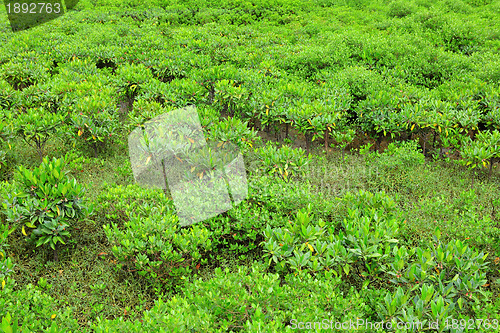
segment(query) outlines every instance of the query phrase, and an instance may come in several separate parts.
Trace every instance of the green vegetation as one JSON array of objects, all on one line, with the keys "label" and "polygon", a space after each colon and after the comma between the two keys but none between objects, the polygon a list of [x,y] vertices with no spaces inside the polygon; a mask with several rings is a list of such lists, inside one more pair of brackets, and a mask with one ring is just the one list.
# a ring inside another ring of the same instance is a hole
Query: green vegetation
[{"label": "green vegetation", "polygon": [[[25,31],[11,32],[5,8],[0,7],[0,332],[282,332],[303,331],[298,323],[363,321],[392,323],[418,321],[433,332],[462,332],[464,324],[476,331],[497,331],[500,319],[500,4],[499,0],[421,0],[403,1],[361,0],[249,1],[80,0],[73,10],[56,19]],[[190,105],[196,106],[206,139],[221,145],[232,141],[243,152],[248,178],[248,198],[229,211],[188,227],[180,227],[172,198],[160,189],[145,189],[135,184],[128,153],[128,135],[137,127],[162,114]],[[363,324],[356,332],[386,332],[381,328],[366,328]],[[425,331],[402,328],[393,332]]]}]

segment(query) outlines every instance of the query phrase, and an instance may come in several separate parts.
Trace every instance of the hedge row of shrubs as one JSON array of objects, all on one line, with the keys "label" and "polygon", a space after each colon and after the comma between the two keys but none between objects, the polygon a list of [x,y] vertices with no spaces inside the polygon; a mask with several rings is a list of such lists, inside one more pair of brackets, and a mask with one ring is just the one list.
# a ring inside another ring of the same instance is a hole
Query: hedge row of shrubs
[{"label": "hedge row of shrubs", "polygon": [[[416,247],[407,244],[401,233],[405,226],[394,200],[383,192],[373,193],[362,191],[347,194],[339,200],[347,215],[341,222],[318,216],[329,209],[315,213],[309,205],[299,210],[294,220],[287,220],[286,216],[267,210],[273,205],[260,210],[241,206],[225,217],[218,217],[201,224],[181,229],[173,223],[172,203],[159,192],[141,190],[135,186],[112,188],[98,198],[95,220],[103,226],[112,247],[118,270],[134,270],[138,277],[158,289],[158,293],[173,288],[180,292],[165,302],[160,296],[154,307],[144,313],[142,319],[131,321],[120,318],[111,320],[101,318],[91,325],[96,331],[105,332],[158,330],[163,331],[196,331],[201,327],[212,332],[269,329],[276,332],[294,330],[300,322],[321,322],[321,328],[357,317],[367,321],[400,322],[419,320],[426,324],[439,320],[440,331],[445,329],[447,318],[467,320],[488,314],[492,326],[499,319],[488,287],[489,281],[488,255],[477,251],[460,241],[442,242],[439,228],[434,231],[434,240]],[[3,225],[1,244],[2,327],[5,332],[19,324],[26,331],[67,332],[78,329],[78,324],[71,316],[71,310],[44,293],[45,281],[22,290],[15,290],[14,262],[7,256],[6,241],[11,229]],[[237,267],[231,270],[217,268],[209,279],[198,279],[196,270],[214,260],[222,244],[239,255],[254,249],[261,249],[269,259],[270,265],[254,263],[252,267]],[[255,192],[246,205],[255,204]],[[248,214],[257,214],[260,218],[252,220]],[[3,184],[4,191],[13,190],[7,184]],[[224,241],[231,233],[234,239]],[[12,209],[6,205],[4,213]]]}]

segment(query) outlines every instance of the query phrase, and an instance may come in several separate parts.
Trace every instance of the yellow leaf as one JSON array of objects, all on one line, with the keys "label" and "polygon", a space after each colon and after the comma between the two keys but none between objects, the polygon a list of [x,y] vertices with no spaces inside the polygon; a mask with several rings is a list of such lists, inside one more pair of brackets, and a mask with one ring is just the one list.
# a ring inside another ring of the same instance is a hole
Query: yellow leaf
[{"label": "yellow leaf", "polygon": [[51,319],[54,319],[56,316],[56,314],[52,314],[54,315],[51,315]]},{"label": "yellow leaf", "polygon": [[176,156],[177,159],[181,162],[183,162],[180,158]]},{"label": "yellow leaf", "polygon": [[22,234],[26,236],[27,236],[27,234],[25,230],[25,228],[23,225],[22,230]]},{"label": "yellow leaf", "polygon": [[307,245],[311,252],[314,252],[314,249],[308,242]]},{"label": "yellow leaf", "polygon": [[2,280],[2,289],[4,289],[6,282],[5,284],[5,280]]},{"label": "yellow leaf", "polygon": [[147,157],[145,165],[146,163],[146,166],[149,162],[152,156],[151,154]]},{"label": "yellow leaf", "polygon": [[411,130],[412,132],[415,126],[415,124],[413,124],[411,128]]},{"label": "yellow leaf", "polygon": [[486,167],[487,167],[487,165],[485,161],[483,161],[483,166]]},{"label": "yellow leaf", "polygon": [[57,212],[58,212],[58,216],[60,216],[60,210],[58,206],[56,206]]},{"label": "yellow leaf", "polygon": [[384,129],[384,136],[386,136],[386,131]]},{"label": "yellow leaf", "polygon": [[3,259],[4,257],[4,256],[3,252],[0,252],[0,254],[2,257]]},{"label": "yellow leaf", "polygon": [[79,128],[78,135],[79,136],[81,136],[83,133],[84,132],[80,129]]},{"label": "yellow leaf", "polygon": [[190,138],[187,139],[192,143],[194,143],[194,140]]},{"label": "yellow leaf", "polygon": [[9,149],[12,149],[10,143],[8,143],[9,147]]},{"label": "yellow leaf", "polygon": [[312,124],[310,119],[306,120],[310,123],[309,124],[313,125]]},{"label": "yellow leaf", "polygon": [[93,134],[92,137],[95,141],[96,139],[96,138]]},{"label": "yellow leaf", "polygon": [[439,131],[441,134],[441,128],[442,127],[438,126]]},{"label": "yellow leaf", "polygon": [[192,172],[194,171],[196,167],[193,166],[191,169],[191,173]]},{"label": "yellow leaf", "polygon": [[204,171],[199,174],[199,179],[202,179],[203,177],[203,175]]},{"label": "yellow leaf", "polygon": [[269,109],[266,109],[266,115],[269,115]]},{"label": "yellow leaf", "polygon": [[217,144],[217,147],[221,147],[223,144],[224,143],[220,142]]}]

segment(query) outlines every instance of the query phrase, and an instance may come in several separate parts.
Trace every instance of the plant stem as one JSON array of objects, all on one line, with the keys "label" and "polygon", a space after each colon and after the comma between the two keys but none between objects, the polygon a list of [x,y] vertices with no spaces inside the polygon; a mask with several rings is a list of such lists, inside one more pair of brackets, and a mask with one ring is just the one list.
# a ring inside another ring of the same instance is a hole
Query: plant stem
[{"label": "plant stem", "polygon": [[310,135],[306,133],[305,135],[306,149],[306,150],[309,155],[310,151]]},{"label": "plant stem", "polygon": [[493,158],[490,158],[489,161],[490,162],[489,169],[488,180],[491,180],[492,170],[493,165],[494,161]]},{"label": "plant stem", "polygon": [[40,159],[40,163],[43,163],[43,154],[41,149],[37,149],[38,154]]},{"label": "plant stem", "polygon": [[55,243],[54,252],[54,261],[57,262],[59,261],[57,249],[58,243]]},{"label": "plant stem", "polygon": [[163,157],[161,161],[162,167],[162,172],[164,179],[164,186],[165,184],[164,193],[166,197],[168,193],[168,185],[167,178],[165,170],[165,164],[164,159]]},{"label": "plant stem", "polygon": [[376,151],[379,151],[380,150],[380,146],[382,141],[382,136],[378,136],[376,140],[376,143],[375,147]]},{"label": "plant stem", "polygon": [[426,144],[428,133],[425,133],[423,136],[423,154],[425,157],[426,149]]},{"label": "plant stem", "polygon": [[329,133],[329,129],[327,128],[325,132],[325,144],[324,142],[325,146],[326,153],[328,156],[329,151],[328,153],[328,141]]}]

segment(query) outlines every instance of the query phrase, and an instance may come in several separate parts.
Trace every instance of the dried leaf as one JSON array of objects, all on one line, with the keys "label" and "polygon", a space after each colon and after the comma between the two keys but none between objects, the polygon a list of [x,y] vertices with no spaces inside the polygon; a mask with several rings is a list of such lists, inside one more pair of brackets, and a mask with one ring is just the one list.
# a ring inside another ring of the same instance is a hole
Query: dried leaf
[{"label": "dried leaf", "polygon": [[311,252],[314,252],[314,248],[312,246],[312,244],[311,246],[308,242],[307,245]]}]

